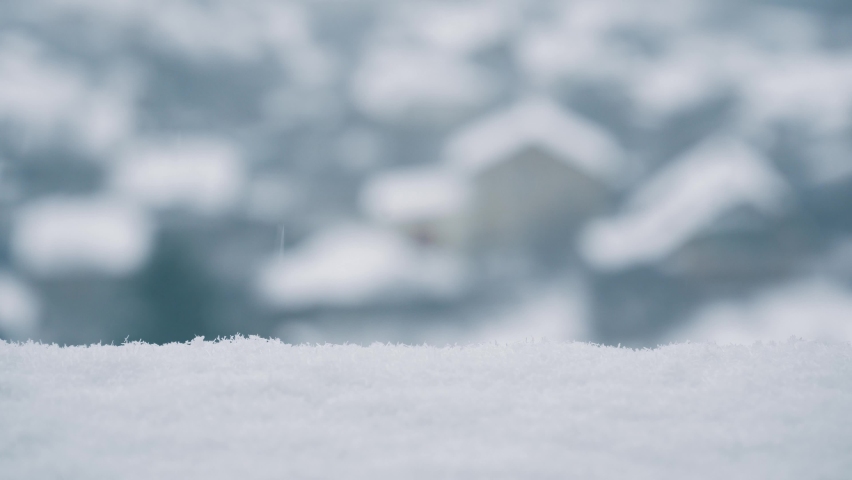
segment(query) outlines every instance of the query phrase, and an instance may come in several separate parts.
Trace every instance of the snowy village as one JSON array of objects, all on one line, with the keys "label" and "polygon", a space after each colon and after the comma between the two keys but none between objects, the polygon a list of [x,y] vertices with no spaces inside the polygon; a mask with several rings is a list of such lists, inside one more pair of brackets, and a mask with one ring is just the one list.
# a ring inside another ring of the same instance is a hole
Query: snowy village
[{"label": "snowy village", "polygon": [[559,479],[606,480],[849,480],[852,467],[852,0],[0,0],[0,480]]},{"label": "snowy village", "polygon": [[76,344],[138,340],[160,343],[243,334],[277,338],[289,343],[459,343],[540,339],[588,341],[610,345],[650,346],[684,340],[729,342],[787,338],[852,339],[852,15],[845,2],[753,1],[743,5],[699,0],[524,2],[254,1],[237,8],[233,2],[43,0],[0,4],[0,338]]}]

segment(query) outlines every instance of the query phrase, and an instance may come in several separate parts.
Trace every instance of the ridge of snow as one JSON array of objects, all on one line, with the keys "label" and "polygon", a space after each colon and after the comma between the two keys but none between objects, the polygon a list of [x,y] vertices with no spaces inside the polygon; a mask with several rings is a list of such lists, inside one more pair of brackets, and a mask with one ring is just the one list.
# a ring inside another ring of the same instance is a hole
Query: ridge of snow
[{"label": "ridge of snow", "polygon": [[542,147],[566,163],[575,167],[594,177],[604,180],[611,180],[621,167],[621,150],[614,138],[603,128],[588,120],[563,108],[551,100],[544,97],[530,97],[504,110],[476,121],[461,129],[448,140],[444,154],[449,165],[466,173],[475,173],[504,160],[526,147]]},{"label": "ridge of snow", "polygon": [[624,212],[617,216],[592,221],[581,234],[579,245],[580,251],[589,263],[602,270],[619,270],[636,264],[649,263],[664,258],[686,243],[724,213],[742,205],[748,205],[770,215],[779,211],[787,188],[786,183],[763,156],[739,140],[721,137],[706,141],[666,167],[639,189],[630,201]]},{"label": "ridge of snow", "polygon": [[255,337],[159,346],[139,343],[82,347],[0,342],[0,469],[6,478],[202,478],[210,480],[233,478],[532,478],[755,479],[845,478],[852,469],[852,417],[852,345],[794,341],[746,346],[682,344],[639,350],[570,343],[483,344],[460,347],[385,345],[288,345]]}]

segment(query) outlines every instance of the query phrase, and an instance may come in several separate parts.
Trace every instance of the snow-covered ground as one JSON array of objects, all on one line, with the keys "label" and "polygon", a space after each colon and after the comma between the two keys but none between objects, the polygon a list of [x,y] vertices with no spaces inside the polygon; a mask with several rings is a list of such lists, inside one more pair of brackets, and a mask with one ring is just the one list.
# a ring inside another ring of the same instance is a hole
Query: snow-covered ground
[{"label": "snow-covered ground", "polygon": [[320,345],[293,346],[257,338],[239,338],[215,343],[196,340],[188,344],[61,347],[53,345],[0,343],[0,470],[5,478],[181,478],[507,478],[760,479],[847,478],[852,468],[852,345],[795,341],[747,346],[676,344],[645,351],[572,343],[481,344],[463,347]]}]

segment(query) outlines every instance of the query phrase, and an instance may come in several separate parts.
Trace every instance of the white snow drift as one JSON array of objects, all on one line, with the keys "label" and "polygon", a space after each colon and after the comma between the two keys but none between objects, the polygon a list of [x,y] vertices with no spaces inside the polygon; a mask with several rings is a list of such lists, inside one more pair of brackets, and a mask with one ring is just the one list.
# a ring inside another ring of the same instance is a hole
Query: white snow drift
[{"label": "white snow drift", "polygon": [[650,350],[632,350],[581,344],[537,343],[436,348],[381,345],[294,346],[253,338],[160,346],[133,343],[120,346],[64,347],[0,342],[0,467],[5,478],[244,479],[314,478],[425,479],[441,478],[726,479],[842,479],[852,470],[852,366],[852,346],[792,341],[780,344],[724,347],[700,344],[673,345]]}]

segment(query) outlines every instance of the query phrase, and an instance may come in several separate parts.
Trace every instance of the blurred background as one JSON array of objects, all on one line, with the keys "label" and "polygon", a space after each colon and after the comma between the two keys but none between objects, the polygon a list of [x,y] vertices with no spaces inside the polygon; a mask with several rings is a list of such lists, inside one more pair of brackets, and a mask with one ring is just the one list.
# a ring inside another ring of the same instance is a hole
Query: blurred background
[{"label": "blurred background", "polygon": [[307,2],[191,0],[15,0],[0,2],[0,338],[77,344],[144,339],[156,343],[241,334],[277,337],[288,342],[368,342],[445,343],[572,339],[638,347],[685,340],[744,342],[798,337],[852,341],[852,4],[846,0],[696,0],[450,1],[312,0]]}]

